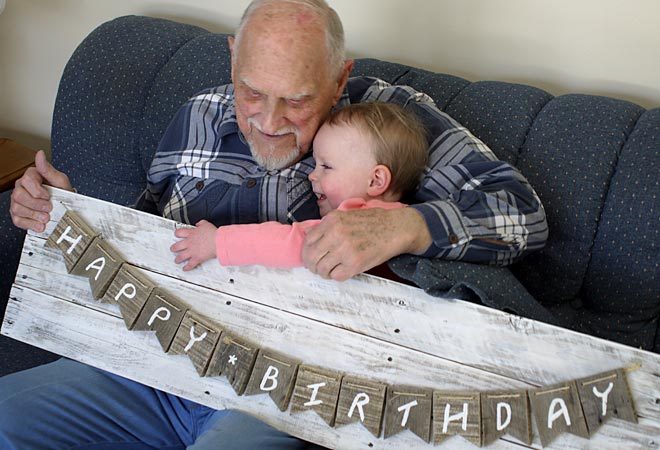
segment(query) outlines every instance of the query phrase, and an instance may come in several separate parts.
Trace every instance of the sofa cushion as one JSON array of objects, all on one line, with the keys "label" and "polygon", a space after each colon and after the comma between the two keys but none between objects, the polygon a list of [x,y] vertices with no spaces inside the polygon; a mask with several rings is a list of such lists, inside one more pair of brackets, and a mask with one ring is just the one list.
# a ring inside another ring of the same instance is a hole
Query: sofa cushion
[{"label": "sofa cushion", "polygon": [[396,80],[411,69],[409,67],[399,64],[372,58],[361,58],[355,60],[353,71],[351,72],[351,76],[367,76],[379,78],[391,84],[395,84]]},{"label": "sofa cushion", "polygon": [[[619,155],[616,170],[611,180],[586,276],[583,294],[585,306],[595,314],[591,321],[603,331],[598,334],[613,340],[627,342],[631,345],[652,348],[660,312],[660,281],[658,277],[658,264],[660,260],[660,245],[658,234],[659,213],[658,208],[658,174],[660,170],[660,108],[648,111],[641,116]],[[639,335],[633,341],[625,335]]]},{"label": "sofa cushion", "polygon": [[457,94],[449,104],[446,111],[455,119],[488,145],[498,158],[516,166],[519,155],[533,121],[545,104],[552,99],[551,95],[540,89],[524,85],[500,82],[484,81],[469,84]]},{"label": "sofa cushion", "polygon": [[401,77],[394,80],[395,84],[410,86],[419,91],[427,94],[433,99],[439,109],[444,111],[455,96],[471,83],[463,78],[445,74],[441,74],[419,69],[408,67]]},{"label": "sofa cushion", "polygon": [[539,113],[531,128],[517,165],[538,193],[545,208],[549,227],[549,239],[544,249],[529,256],[515,266],[513,271],[535,298],[548,305],[563,303],[578,297],[584,281],[598,224],[611,178],[614,172],[619,153],[643,109],[631,103],[609,98],[583,95],[568,95],[554,98]]},{"label": "sofa cushion", "polygon": [[60,84],[54,112],[52,131],[53,160],[56,167],[70,175],[72,183],[83,194],[122,204],[132,203],[145,185],[145,171],[139,159],[138,143],[142,125],[141,119],[148,93],[157,74],[181,46],[195,37],[209,32],[200,28],[160,19],[128,16],[105,23],[92,32],[75,51],[65,68]]}]

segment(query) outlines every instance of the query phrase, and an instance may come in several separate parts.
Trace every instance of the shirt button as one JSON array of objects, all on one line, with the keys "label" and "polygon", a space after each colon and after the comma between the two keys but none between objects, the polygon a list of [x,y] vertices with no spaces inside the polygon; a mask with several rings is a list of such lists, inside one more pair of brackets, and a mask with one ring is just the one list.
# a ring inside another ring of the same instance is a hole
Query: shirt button
[{"label": "shirt button", "polygon": [[204,187],[204,181],[199,181],[195,184],[195,188],[199,191],[201,191]]},{"label": "shirt button", "polygon": [[256,186],[257,182],[255,179],[249,178],[251,179],[248,179],[246,184],[248,188],[254,188],[252,187]]},{"label": "shirt button", "polygon": [[448,237],[450,244],[454,245],[458,243],[459,241],[459,239],[457,235],[452,233],[448,235]]}]

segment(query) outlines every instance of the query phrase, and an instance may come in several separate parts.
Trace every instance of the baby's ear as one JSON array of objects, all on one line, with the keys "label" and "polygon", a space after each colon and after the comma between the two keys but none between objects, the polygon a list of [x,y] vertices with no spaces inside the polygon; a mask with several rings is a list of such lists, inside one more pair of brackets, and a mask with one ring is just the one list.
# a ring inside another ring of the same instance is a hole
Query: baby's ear
[{"label": "baby's ear", "polygon": [[382,195],[389,189],[392,179],[392,175],[390,170],[386,165],[379,164],[372,169],[367,194],[372,197],[376,197]]}]

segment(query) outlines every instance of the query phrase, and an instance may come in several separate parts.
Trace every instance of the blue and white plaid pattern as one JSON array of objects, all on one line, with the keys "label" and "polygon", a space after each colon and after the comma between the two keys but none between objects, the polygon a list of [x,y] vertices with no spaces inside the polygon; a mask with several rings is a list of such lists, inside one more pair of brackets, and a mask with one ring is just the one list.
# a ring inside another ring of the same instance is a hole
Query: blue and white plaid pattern
[{"label": "blue and white plaid pattern", "polygon": [[[393,86],[374,77],[350,78],[345,92],[335,108],[341,108],[352,103],[381,101],[397,103],[414,112],[426,126],[429,143],[429,161],[414,197],[411,206],[423,214],[434,242],[424,256],[505,265],[532,251],[544,247],[548,232],[544,210],[536,193],[519,171],[507,163],[498,160],[487,146],[449,116],[437,109],[431,98],[406,86]],[[147,188],[138,201],[137,207],[186,223],[207,219],[217,225],[275,220],[283,223],[318,218],[318,208],[307,177],[315,166],[311,154],[292,167],[279,171],[264,171],[253,159],[237,124],[234,107],[233,84],[207,90],[195,96],[182,106],[164,134],[149,171]]]}]

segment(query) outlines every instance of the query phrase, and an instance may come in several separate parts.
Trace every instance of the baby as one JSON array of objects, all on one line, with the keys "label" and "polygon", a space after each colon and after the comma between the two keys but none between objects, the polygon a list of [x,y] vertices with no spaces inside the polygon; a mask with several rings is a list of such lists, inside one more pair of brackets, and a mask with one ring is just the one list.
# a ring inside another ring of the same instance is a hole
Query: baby
[{"label": "baby", "polygon": [[[423,127],[416,117],[399,106],[391,103],[361,103],[334,111],[319,129],[313,141],[313,152],[316,166],[309,176],[322,218],[334,209],[347,210],[370,208],[394,209],[407,206],[398,202],[403,195],[414,190],[426,165],[428,145]],[[203,219],[194,228],[176,229],[175,236],[183,239],[172,245],[171,250],[176,253],[175,263],[187,262],[182,270],[187,271],[212,258],[217,258],[222,265],[241,265],[258,264],[271,267],[286,268],[302,266],[302,248],[306,230],[318,224],[321,220],[309,220],[288,225],[275,222],[223,226],[218,228]]]}]

